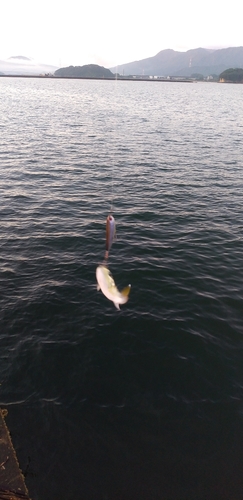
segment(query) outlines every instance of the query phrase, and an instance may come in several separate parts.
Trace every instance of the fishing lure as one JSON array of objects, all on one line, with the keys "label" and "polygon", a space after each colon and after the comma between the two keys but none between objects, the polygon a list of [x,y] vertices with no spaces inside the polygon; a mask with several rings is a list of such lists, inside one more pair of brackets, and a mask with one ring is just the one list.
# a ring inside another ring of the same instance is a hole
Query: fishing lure
[{"label": "fishing lure", "polygon": [[108,259],[110,249],[115,238],[116,230],[116,226],[114,217],[110,214],[111,215],[108,215],[106,222],[106,244],[105,259]]}]

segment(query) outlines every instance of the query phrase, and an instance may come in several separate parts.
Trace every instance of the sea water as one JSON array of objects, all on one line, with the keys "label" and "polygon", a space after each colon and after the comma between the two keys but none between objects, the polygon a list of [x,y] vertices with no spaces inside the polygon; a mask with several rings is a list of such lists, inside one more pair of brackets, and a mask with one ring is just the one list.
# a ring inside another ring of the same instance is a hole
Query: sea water
[{"label": "sea water", "polygon": [[[32,500],[76,499],[95,500],[242,499],[243,375],[243,224],[242,220],[243,150],[242,86],[211,83],[140,82],[1,78],[0,86],[0,405],[8,409],[7,422]],[[109,266],[119,290],[131,282],[131,293],[128,303],[118,311],[96,288],[95,269],[103,261],[105,248],[105,222],[112,203],[117,226],[117,237],[109,256]]]}]

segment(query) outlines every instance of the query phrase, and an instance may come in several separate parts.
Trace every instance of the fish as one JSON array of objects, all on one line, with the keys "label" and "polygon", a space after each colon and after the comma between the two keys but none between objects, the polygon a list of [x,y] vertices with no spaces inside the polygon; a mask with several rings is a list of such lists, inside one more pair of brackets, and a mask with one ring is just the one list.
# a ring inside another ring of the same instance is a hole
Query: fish
[{"label": "fish", "polygon": [[111,214],[107,216],[106,223],[106,244],[105,259],[108,259],[110,249],[115,238],[116,230],[116,225],[114,217]]},{"label": "fish", "polygon": [[105,296],[107,298],[113,302],[115,306],[118,310],[120,309],[119,304],[125,304],[128,300],[129,292],[130,294],[131,285],[129,285],[120,292],[117,288],[111,273],[108,268],[104,265],[100,265],[96,268],[97,290],[101,290]]}]

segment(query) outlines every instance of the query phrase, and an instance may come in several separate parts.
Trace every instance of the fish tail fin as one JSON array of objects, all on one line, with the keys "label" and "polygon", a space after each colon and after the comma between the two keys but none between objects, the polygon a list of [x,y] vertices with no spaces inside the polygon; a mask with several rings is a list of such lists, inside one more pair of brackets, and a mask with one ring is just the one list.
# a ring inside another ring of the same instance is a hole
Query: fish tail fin
[{"label": "fish tail fin", "polygon": [[122,294],[125,298],[126,297],[129,295],[131,289],[131,285],[129,284],[128,286],[124,288],[121,292],[121,296]]}]

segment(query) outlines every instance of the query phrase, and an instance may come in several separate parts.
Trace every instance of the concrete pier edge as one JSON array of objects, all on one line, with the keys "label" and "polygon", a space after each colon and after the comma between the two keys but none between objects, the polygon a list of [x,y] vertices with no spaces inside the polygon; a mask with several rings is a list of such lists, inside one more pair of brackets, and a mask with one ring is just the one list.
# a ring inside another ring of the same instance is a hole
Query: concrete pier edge
[{"label": "concrete pier edge", "polygon": [[0,500],[30,500],[24,477],[20,469],[15,450],[14,450],[9,431],[5,421],[8,411],[0,408]]}]

